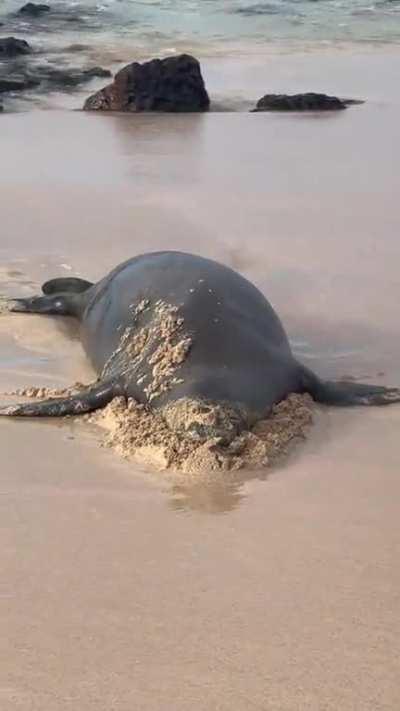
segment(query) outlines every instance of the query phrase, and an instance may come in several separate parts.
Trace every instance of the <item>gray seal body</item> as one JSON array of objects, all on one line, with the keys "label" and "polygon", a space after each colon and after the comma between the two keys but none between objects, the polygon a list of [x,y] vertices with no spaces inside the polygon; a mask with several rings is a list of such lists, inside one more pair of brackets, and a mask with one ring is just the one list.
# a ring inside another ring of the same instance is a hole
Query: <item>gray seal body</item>
[{"label": "gray seal body", "polygon": [[[77,395],[2,408],[0,414],[16,416],[53,416],[86,412],[103,406],[117,395],[134,398],[154,408],[161,408],[184,397],[222,403],[238,409],[247,425],[268,414],[272,407],[291,393],[309,393],[316,401],[336,405],[380,405],[400,401],[400,389],[344,382],[323,382],[294,358],[284,329],[277,315],[263,294],[251,283],[233,270],[214,261],[186,253],[166,251],[140,255],[125,262],[96,284],[78,279],[54,279],[42,286],[43,296],[13,300],[12,311],[75,316],[80,320],[83,346],[99,377],[97,383]],[[173,363],[172,370],[161,354],[168,346],[174,355],[183,348],[184,356]],[[171,326],[170,331],[163,329],[163,318]]]}]

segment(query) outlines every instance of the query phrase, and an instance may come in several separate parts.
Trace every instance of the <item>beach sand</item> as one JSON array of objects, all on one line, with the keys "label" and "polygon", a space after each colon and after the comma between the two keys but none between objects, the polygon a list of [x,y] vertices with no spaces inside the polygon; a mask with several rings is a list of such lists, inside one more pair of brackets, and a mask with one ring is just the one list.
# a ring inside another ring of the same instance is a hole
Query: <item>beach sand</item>
[{"label": "beach sand", "polygon": [[[399,525],[400,407],[342,410],[316,408],[315,424],[307,440],[273,471],[247,473],[240,479],[176,479],[140,469],[100,447],[97,428],[78,420],[49,422],[1,420],[0,653],[0,708],[4,711],[143,711],[276,711],[392,711],[400,707]],[[265,58],[203,64],[207,83],[220,104],[235,94],[243,105],[271,90],[320,90],[368,100],[366,104],[329,116],[288,116],[220,112],[199,116],[103,116],[64,111],[42,111],[0,116],[1,295],[33,294],[47,277],[74,273],[95,280],[124,258],[157,248],[183,249],[219,259],[241,271],[262,289],[282,317],[298,357],[324,377],[348,376],[386,384],[400,384],[399,170],[400,53],[377,53]],[[93,378],[72,321],[0,313],[0,390],[37,385],[62,387]]]}]

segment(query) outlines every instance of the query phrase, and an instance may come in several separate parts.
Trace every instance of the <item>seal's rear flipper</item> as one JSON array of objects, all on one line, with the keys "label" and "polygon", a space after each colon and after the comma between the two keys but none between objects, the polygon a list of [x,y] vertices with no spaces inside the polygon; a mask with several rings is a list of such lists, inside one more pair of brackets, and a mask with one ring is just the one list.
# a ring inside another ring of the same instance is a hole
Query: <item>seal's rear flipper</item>
[{"label": "seal's rear flipper", "polygon": [[400,402],[400,389],[396,388],[387,388],[382,386],[378,386],[342,381],[344,382],[321,382],[319,386],[315,391],[311,393],[317,402],[341,406],[371,406],[388,405],[393,403]]},{"label": "seal's rear flipper", "polygon": [[327,381],[321,381],[310,371],[304,369],[304,391],[309,393],[315,401],[325,404],[340,406],[373,406],[388,405],[394,403],[400,402],[400,389],[352,382],[341,381],[337,382]]},{"label": "seal's rear flipper", "polygon": [[114,383],[104,382],[100,382],[81,391],[75,395],[62,398],[56,398],[44,400],[39,402],[11,405],[0,408],[0,416],[23,417],[59,417],[69,415],[80,415],[103,407],[109,403],[116,395],[121,395]]},{"label": "seal's rear flipper", "polygon": [[42,292],[46,295],[51,295],[59,293],[82,293],[92,287],[93,283],[79,278],[71,277],[65,278],[57,278],[45,282],[42,287]]}]

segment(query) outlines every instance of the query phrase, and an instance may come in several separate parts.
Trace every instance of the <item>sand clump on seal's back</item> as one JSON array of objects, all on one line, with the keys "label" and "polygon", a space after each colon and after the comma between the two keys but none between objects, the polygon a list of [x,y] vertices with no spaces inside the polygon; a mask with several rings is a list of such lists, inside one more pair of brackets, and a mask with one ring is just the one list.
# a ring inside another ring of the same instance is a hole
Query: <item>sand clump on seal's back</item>
[{"label": "sand clump on seal's back", "polygon": [[[296,440],[303,438],[312,422],[311,398],[307,395],[292,394],[284,401],[275,406],[269,418],[260,421],[250,430],[244,430],[232,438],[214,437],[205,435],[194,436],[193,427],[199,425],[209,427],[210,434],[215,426],[223,429],[224,421],[233,427],[230,409],[222,405],[184,399],[171,404],[166,412],[152,412],[145,406],[131,399],[116,398],[104,409],[87,418],[105,430],[104,446],[114,448],[122,457],[163,470],[170,469],[187,473],[220,470],[225,471],[268,466],[287,453]],[[168,422],[174,421],[175,429],[170,429]],[[178,421],[180,426],[175,428]]]},{"label": "sand clump on seal's back", "polygon": [[113,372],[116,368],[120,372],[134,372],[137,383],[142,384],[148,403],[184,381],[175,376],[175,372],[185,360],[191,348],[192,340],[189,334],[183,331],[184,318],[179,317],[177,307],[159,300],[153,305],[151,319],[144,325],[139,325],[138,318],[149,310],[151,305],[149,300],[143,299],[136,307],[132,306],[133,323],[125,328],[117,348],[113,352],[103,368],[103,373]]}]

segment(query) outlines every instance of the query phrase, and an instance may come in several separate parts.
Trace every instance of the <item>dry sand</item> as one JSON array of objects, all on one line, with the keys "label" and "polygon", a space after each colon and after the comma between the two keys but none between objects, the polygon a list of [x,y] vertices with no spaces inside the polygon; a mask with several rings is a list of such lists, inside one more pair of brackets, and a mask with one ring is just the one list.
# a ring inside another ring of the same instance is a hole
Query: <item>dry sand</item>
[{"label": "dry sand", "polygon": [[[229,711],[392,711],[400,707],[399,444],[400,409],[315,410],[315,428],[282,466],[232,477],[162,479],[98,447],[97,429],[84,422],[0,422],[1,471],[0,616],[0,708],[5,711],[133,711]],[[322,376],[344,376],[400,384],[399,178],[400,144],[395,139],[400,117],[399,55],[278,58],[264,64],[221,65],[220,86],[211,66],[208,79],[217,94],[246,85],[249,99],[272,89],[310,88],[369,99],[369,103],[332,117],[229,115],[187,117],[104,117],[52,112],[0,117],[1,294],[12,296],[32,294],[47,277],[75,273],[95,279],[126,256],[153,248],[183,248],[216,257],[244,272],[263,289],[283,318],[298,355]],[[0,388],[3,392],[38,385],[62,388],[94,377],[82,353],[73,321],[4,314],[0,316]]]}]

